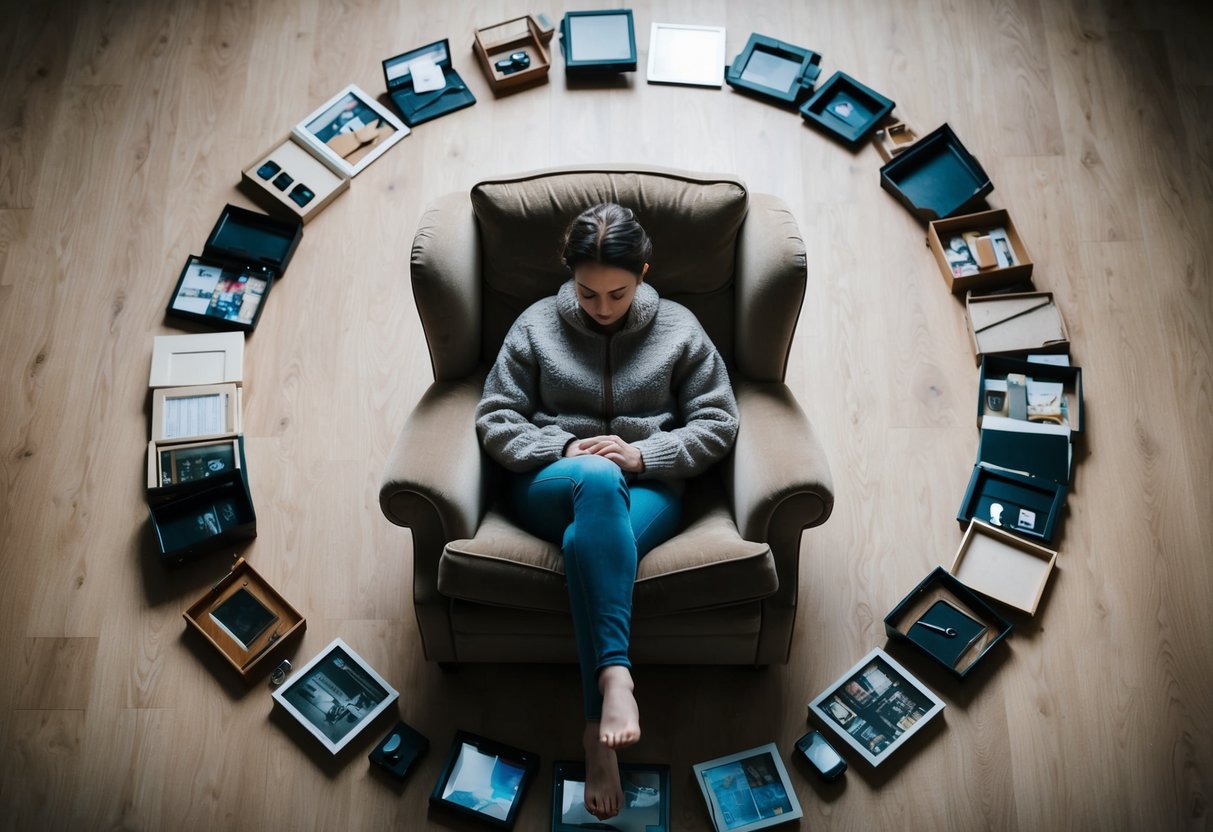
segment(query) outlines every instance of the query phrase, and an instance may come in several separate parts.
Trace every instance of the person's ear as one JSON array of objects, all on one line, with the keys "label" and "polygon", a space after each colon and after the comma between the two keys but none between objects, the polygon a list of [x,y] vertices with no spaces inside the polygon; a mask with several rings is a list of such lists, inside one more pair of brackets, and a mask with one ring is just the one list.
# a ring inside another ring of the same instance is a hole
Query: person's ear
[{"label": "person's ear", "polygon": [[643,282],[644,279],[649,269],[649,264],[646,262],[643,266],[642,270],[639,276],[638,282]]}]

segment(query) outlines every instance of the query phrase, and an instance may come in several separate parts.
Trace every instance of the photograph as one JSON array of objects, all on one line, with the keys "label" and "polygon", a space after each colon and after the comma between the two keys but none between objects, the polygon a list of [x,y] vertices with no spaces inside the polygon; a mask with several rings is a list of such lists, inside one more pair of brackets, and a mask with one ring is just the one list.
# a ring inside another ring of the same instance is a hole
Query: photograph
[{"label": "photograph", "polygon": [[246,522],[235,503],[235,497],[223,496],[216,499],[202,498],[198,500],[190,500],[179,513],[175,511],[160,522],[158,529],[164,548],[173,551],[184,549],[221,534]]},{"label": "photograph", "polygon": [[810,711],[818,715],[828,727],[873,766],[878,765],[925,723],[944,708],[944,703],[882,650],[877,647],[858,664],[810,703]]},{"label": "photograph", "polygon": [[442,772],[430,797],[432,805],[474,817],[501,828],[512,828],[525,793],[538,768],[539,756],[463,731],[457,731]]},{"label": "photograph", "polygon": [[239,468],[236,440],[226,440],[218,443],[202,443],[164,448],[160,450],[160,486],[166,486],[200,481]]},{"label": "photograph", "polygon": [[618,832],[669,832],[669,766],[621,763],[619,767],[624,799],[618,815],[604,821],[598,819],[585,808],[585,768],[581,762],[555,762],[554,768],[553,811],[553,832],[571,832],[584,829],[611,830]]},{"label": "photograph", "polygon": [[235,641],[246,651],[250,649],[253,642],[278,620],[278,616],[269,609],[246,588],[242,586],[210,612],[210,617],[218,627]]},{"label": "photograph", "polygon": [[695,765],[693,768],[717,832],[746,832],[776,825],[800,818],[803,814],[777,747],[771,743],[763,746]]},{"label": "photograph", "polygon": [[989,233],[989,237],[992,244],[999,269],[1019,264],[1005,228],[993,228]]},{"label": "photograph", "polygon": [[175,312],[232,322],[250,327],[254,324],[261,301],[268,288],[267,280],[252,274],[207,263],[196,257],[191,257],[185,269],[170,307]]},{"label": "photograph", "polygon": [[409,128],[394,115],[355,85],[350,85],[302,121],[293,131],[314,153],[320,155],[349,176],[356,175],[409,132]]},{"label": "photograph", "polygon": [[964,237],[960,235],[955,235],[948,241],[948,247],[943,251],[953,275],[958,277],[963,276],[976,275],[979,271],[979,267],[974,255]]},{"label": "photograph", "polygon": [[338,637],[300,671],[293,679],[273,693],[273,697],[334,755],[398,698],[398,693]]}]

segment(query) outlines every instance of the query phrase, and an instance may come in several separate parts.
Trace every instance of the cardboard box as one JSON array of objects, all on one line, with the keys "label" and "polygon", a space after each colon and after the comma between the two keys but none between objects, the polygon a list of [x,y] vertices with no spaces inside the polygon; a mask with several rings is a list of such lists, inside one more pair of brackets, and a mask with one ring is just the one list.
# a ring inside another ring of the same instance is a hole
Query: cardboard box
[{"label": "cardboard box", "polygon": [[337,197],[349,189],[351,178],[326,157],[314,155],[302,141],[292,134],[278,140],[270,150],[257,156],[242,172],[241,187],[253,200],[272,213],[296,217],[303,223],[307,223]]},{"label": "cardboard box", "polygon": [[966,149],[949,125],[945,123],[890,160],[880,169],[881,186],[923,222],[976,211],[984,206],[984,199],[995,187],[975,156]]},{"label": "cardboard box", "polygon": [[[892,639],[913,644],[915,648],[963,679],[990,650],[1010,633],[1012,625],[998,614],[975,593],[941,567],[937,567],[908,594],[884,619],[886,634]],[[941,601],[952,606],[957,611],[984,626],[980,634],[961,643],[951,644],[947,637],[939,638],[929,629],[923,629],[916,623],[924,619]]]},{"label": "cardboard box", "polygon": [[[475,30],[473,50],[491,88],[498,95],[508,93],[546,81],[550,67],[550,61],[541,29],[532,16],[523,16]],[[494,65],[517,51],[527,51],[530,62],[526,68],[510,72],[499,69]],[[552,35],[548,31],[547,40]]]},{"label": "cardboard box", "polygon": [[306,629],[306,619],[242,558],[238,558],[228,574],[182,613],[188,628],[198,633],[217,650],[247,684],[264,675],[275,661],[274,657],[287,642],[301,636]]},{"label": "cardboard box", "polygon": [[974,520],[969,525],[949,572],[968,587],[988,597],[1034,616],[1055,564],[1058,552],[1023,539],[1009,532]]},{"label": "cardboard box", "polygon": [[956,518],[964,530],[972,519],[976,519],[1028,538],[1050,542],[1054,537],[1058,528],[1068,489],[1066,485],[1044,477],[1025,476],[979,463],[975,467]]},{"label": "cardboard box", "polygon": [[921,137],[918,131],[905,122],[894,115],[890,114],[885,119],[873,135],[873,141],[883,161],[887,163],[895,156],[911,148]]},{"label": "cardboard box", "polygon": [[874,131],[882,120],[894,110],[895,102],[863,84],[845,73],[838,71],[833,74],[800,109],[801,116],[812,125],[852,147],[856,147]]},{"label": "cardboard box", "polygon": [[1016,374],[1024,376],[1028,383],[1028,420],[1032,420],[1032,384],[1037,383],[1061,384],[1060,424],[1069,428],[1074,439],[1084,433],[1082,371],[1080,367],[1036,362],[1005,355],[985,355],[982,360],[979,380],[976,418],[978,429],[982,427],[985,415],[1010,416],[1009,403],[1003,393],[1009,375]]},{"label": "cardboard box", "polygon": [[1001,295],[981,296],[967,295],[966,308],[976,363],[980,364],[983,356],[992,354],[1022,356],[1032,353],[1068,353],[1070,342],[1064,320],[1051,292],[1030,292]]},{"label": "cardboard box", "polygon": [[[927,239],[930,248],[951,291],[957,295],[969,291],[979,292],[1025,283],[1030,286],[1033,263],[1022,239],[1004,208],[932,221],[928,226]],[[1005,234],[993,235],[989,232],[1003,230]]]},{"label": "cardboard box", "polygon": [[244,333],[238,331],[200,334],[154,336],[149,388],[176,387],[232,383],[240,387],[243,382]]}]

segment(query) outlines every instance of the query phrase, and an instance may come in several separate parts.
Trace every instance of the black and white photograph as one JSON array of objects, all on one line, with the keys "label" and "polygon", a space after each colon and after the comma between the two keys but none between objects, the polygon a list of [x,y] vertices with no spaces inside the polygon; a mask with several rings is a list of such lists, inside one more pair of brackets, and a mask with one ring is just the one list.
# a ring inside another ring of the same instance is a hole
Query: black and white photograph
[{"label": "black and white photograph", "polygon": [[399,694],[339,637],[300,670],[293,679],[273,693],[273,697],[334,755],[397,699]]},{"label": "black and white photograph", "polygon": [[1019,264],[1018,260],[1005,228],[1000,227],[990,230],[989,236],[999,268],[1005,268]]},{"label": "black and white photograph", "polygon": [[620,763],[620,779],[624,796],[619,813],[610,819],[603,821],[590,814],[585,805],[585,767],[580,762],[555,762],[554,767],[553,810],[553,832],[573,832],[584,829],[611,830],[618,832],[669,832],[669,766]]},{"label": "black and white photograph", "polygon": [[242,586],[211,611],[210,618],[218,627],[246,651],[250,650],[252,645],[279,617],[267,607],[251,592],[246,587]]},{"label": "black and white photograph", "polygon": [[356,85],[351,84],[311,114],[293,129],[294,134],[316,153],[349,176],[355,176],[411,131],[405,124]]},{"label": "black and white photograph", "polygon": [[773,742],[762,746],[694,765],[693,770],[717,832],[747,832],[780,824],[803,817],[803,813],[777,747]]},{"label": "black and white photograph", "polygon": [[539,756],[459,730],[455,736],[444,767],[430,798],[431,804],[482,820],[489,824],[503,828],[512,828],[526,791],[538,768]]},{"label": "black and white photograph", "polygon": [[810,703],[810,711],[818,715],[828,727],[873,766],[878,765],[930,719],[944,709],[944,703],[882,650],[877,647],[854,667]]},{"label": "black and white photograph", "polygon": [[221,442],[192,444],[162,448],[159,455],[160,486],[169,486],[178,484],[196,482],[224,474],[239,467],[236,440],[226,440]]}]

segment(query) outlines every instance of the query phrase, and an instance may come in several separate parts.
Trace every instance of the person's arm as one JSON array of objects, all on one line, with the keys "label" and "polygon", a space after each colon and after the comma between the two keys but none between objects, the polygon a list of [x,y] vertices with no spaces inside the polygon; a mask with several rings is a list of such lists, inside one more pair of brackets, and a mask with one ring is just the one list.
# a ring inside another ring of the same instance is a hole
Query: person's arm
[{"label": "person's arm", "polygon": [[476,411],[476,426],[486,451],[492,458],[508,470],[518,472],[530,470],[561,458],[568,443],[576,437],[556,426],[539,427],[531,421],[539,395],[537,364],[524,326],[516,323],[509,333],[495,362],[486,379],[484,392]]}]

